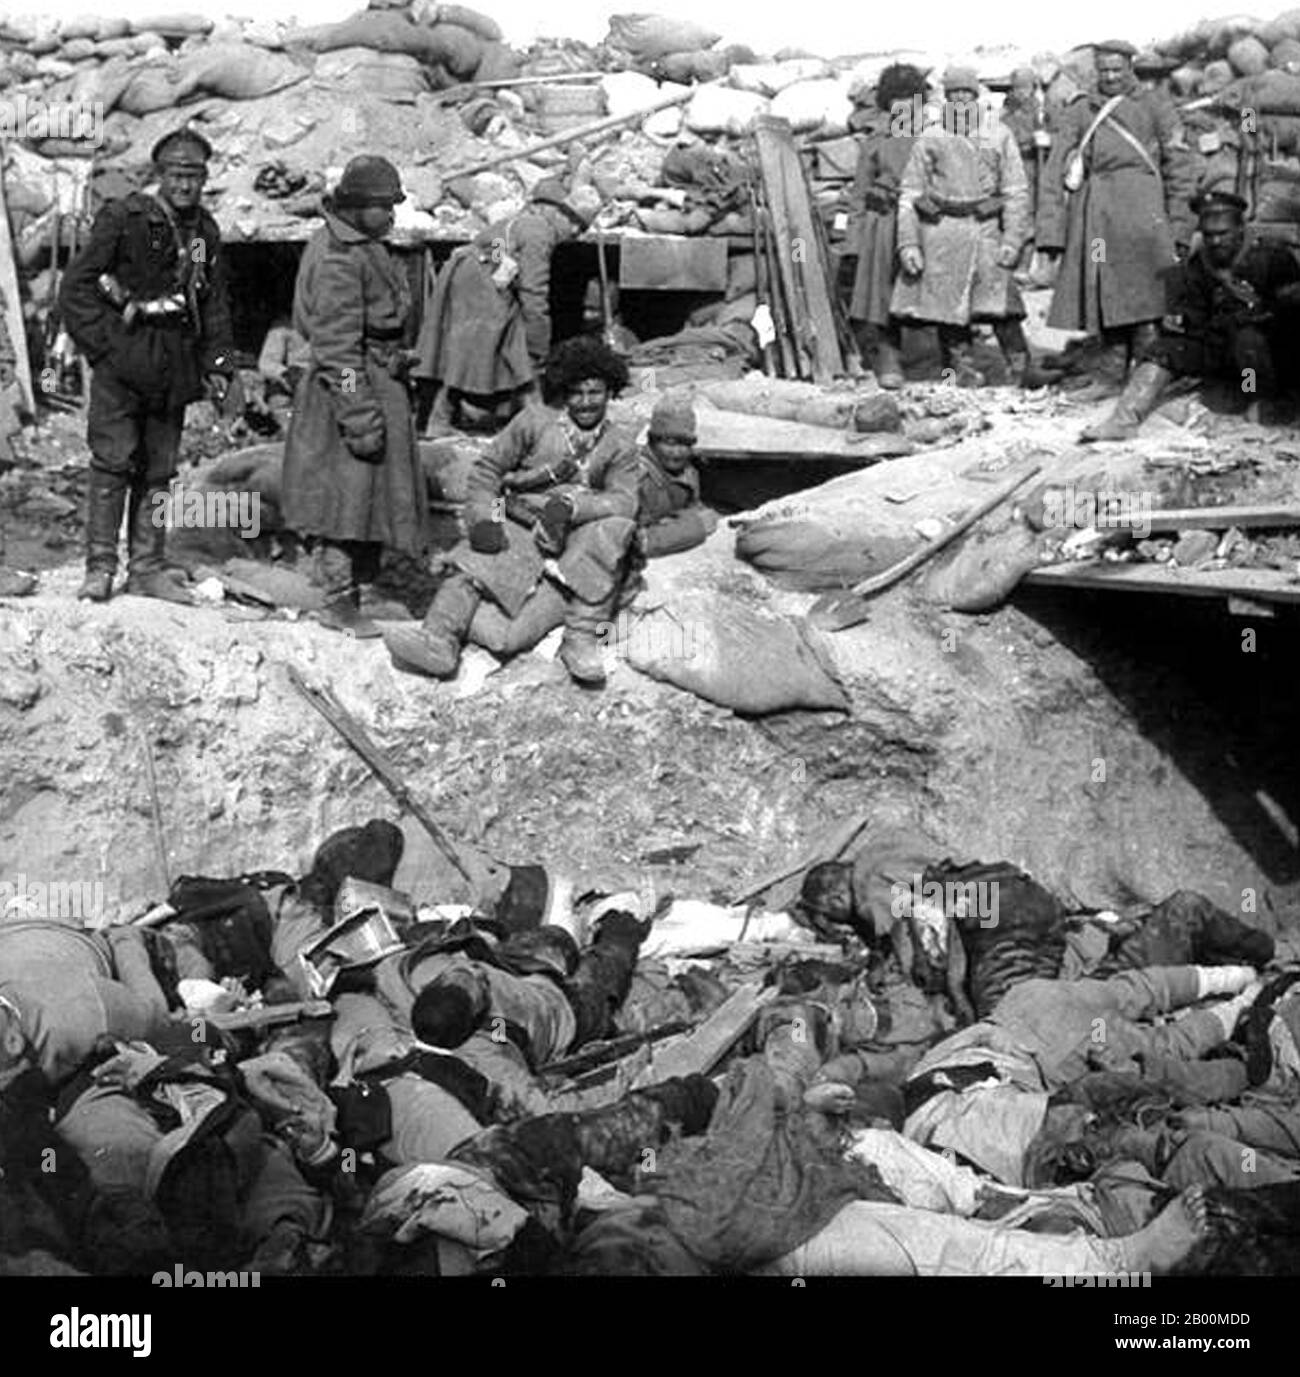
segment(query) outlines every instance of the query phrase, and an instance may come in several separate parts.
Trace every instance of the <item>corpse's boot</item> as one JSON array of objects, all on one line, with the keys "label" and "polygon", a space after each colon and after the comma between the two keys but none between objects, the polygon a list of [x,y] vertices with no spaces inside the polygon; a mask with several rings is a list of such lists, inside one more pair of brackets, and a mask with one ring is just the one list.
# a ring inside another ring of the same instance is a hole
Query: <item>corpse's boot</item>
[{"label": "corpse's boot", "polygon": [[629,1093],[613,1103],[573,1115],[573,1126],[582,1163],[618,1186],[635,1189],[635,1173],[646,1164],[646,1150],[664,1145],[675,1132],[686,1138],[705,1132],[721,1092],[706,1075],[693,1074]]},{"label": "corpse's boot", "polygon": [[128,578],[123,591],[130,594],[192,606],[193,601],[183,580],[176,571],[168,568],[165,560],[166,526],[160,515],[164,510],[160,500],[164,501],[170,496],[167,487],[144,486],[132,489],[131,511],[128,529]]},{"label": "corpse's boot", "polygon": [[1110,416],[1098,424],[1087,428],[1080,435],[1081,442],[1116,441],[1135,438],[1143,421],[1155,408],[1162,392],[1172,374],[1158,363],[1147,361],[1138,365]]},{"label": "corpse's boot", "polygon": [[432,677],[449,678],[456,673],[463,643],[482,596],[464,574],[456,573],[447,578],[439,587],[420,628],[398,627],[384,631],[384,640],[395,665],[400,668]]},{"label": "corpse's boot", "polygon": [[116,571],[118,538],[127,499],[129,482],[126,476],[91,467],[87,492],[86,536],[86,570],[85,579],[77,595],[79,599],[100,602],[107,600],[111,595],[114,575]]}]

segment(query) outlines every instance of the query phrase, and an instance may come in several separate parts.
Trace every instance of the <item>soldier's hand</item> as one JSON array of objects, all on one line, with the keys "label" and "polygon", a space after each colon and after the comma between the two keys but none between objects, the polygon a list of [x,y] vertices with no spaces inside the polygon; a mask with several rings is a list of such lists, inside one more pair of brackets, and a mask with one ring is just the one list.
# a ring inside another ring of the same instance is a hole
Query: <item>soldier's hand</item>
[{"label": "soldier's hand", "polygon": [[469,526],[468,538],[471,549],[478,553],[487,554],[501,553],[507,546],[507,539],[502,523],[488,519],[476,521]]},{"label": "soldier's hand", "polygon": [[365,427],[345,434],[344,439],[351,454],[361,461],[377,463],[382,461],[386,451],[386,434],[382,419],[378,419]]},{"label": "soldier's hand", "polygon": [[899,261],[901,270],[905,276],[913,278],[918,277],[922,274],[924,267],[924,256],[922,250],[916,246],[907,246],[899,249]]},{"label": "soldier's hand", "polygon": [[557,556],[563,552],[574,517],[574,507],[571,499],[563,495],[555,495],[548,500],[538,520],[535,529],[535,540],[540,550],[546,555]]},{"label": "soldier's hand", "polygon": [[1020,250],[1008,245],[1004,245],[999,248],[996,259],[998,266],[1007,269],[1013,268],[1019,260]]}]

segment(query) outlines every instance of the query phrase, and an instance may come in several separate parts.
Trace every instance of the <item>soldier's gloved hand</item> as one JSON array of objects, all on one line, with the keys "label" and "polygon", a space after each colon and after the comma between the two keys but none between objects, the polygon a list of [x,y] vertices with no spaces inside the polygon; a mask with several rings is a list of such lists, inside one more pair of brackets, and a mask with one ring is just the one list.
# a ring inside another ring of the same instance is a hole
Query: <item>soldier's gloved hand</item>
[{"label": "soldier's gloved hand", "polygon": [[555,495],[548,500],[539,517],[535,529],[535,540],[540,550],[546,555],[557,556],[563,552],[575,515],[573,500],[565,495]]},{"label": "soldier's gloved hand", "polygon": [[468,531],[468,538],[471,549],[477,553],[488,554],[496,554],[506,549],[508,541],[502,523],[487,519],[472,522]]},{"label": "soldier's gloved hand", "polygon": [[371,420],[358,426],[344,428],[344,440],[350,453],[360,461],[375,463],[382,462],[386,449],[386,434],[382,417],[376,416]]},{"label": "soldier's gloved hand", "polygon": [[905,246],[899,250],[899,262],[902,273],[908,277],[914,278],[920,276],[924,268],[924,256],[922,250],[916,246]]},{"label": "soldier's gloved hand", "polygon": [[1020,250],[1008,245],[1004,245],[999,248],[996,261],[999,267],[1009,269],[1015,266],[1020,256]]}]

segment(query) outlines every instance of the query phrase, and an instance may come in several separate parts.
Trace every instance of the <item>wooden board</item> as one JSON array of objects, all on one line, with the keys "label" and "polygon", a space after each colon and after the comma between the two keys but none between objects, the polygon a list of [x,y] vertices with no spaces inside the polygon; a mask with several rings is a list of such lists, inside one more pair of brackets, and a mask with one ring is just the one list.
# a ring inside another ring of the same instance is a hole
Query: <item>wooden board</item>
[{"label": "wooden board", "polygon": [[15,352],[15,375],[26,407],[35,415],[34,389],[14,258],[12,237],[4,191],[3,165],[0,161],[0,290],[4,298],[5,323]]},{"label": "wooden board", "polygon": [[1199,597],[1244,598],[1260,601],[1300,605],[1300,581],[1293,580],[1283,571],[1250,569],[1200,570],[1172,568],[1167,565],[1108,562],[1081,562],[1048,566],[1031,571],[1022,581],[1026,585],[1042,587],[1066,587]]},{"label": "wooden board", "polygon": [[762,981],[754,980],[742,985],[689,1036],[665,1045],[635,1078],[633,1088],[657,1084],[674,1077],[696,1074],[708,1074],[749,1027],[762,1009],[780,996],[776,988],[764,988]]},{"label": "wooden board", "polygon": [[727,286],[728,249],[724,239],[704,236],[652,235],[625,235],[619,242],[619,286],[628,289],[665,291],[724,292]]},{"label": "wooden board", "polygon": [[703,460],[796,463],[802,460],[837,460],[849,466],[865,465],[887,457],[895,457],[915,452],[915,443],[901,434],[879,432],[864,434],[700,406],[697,410],[697,452]]}]

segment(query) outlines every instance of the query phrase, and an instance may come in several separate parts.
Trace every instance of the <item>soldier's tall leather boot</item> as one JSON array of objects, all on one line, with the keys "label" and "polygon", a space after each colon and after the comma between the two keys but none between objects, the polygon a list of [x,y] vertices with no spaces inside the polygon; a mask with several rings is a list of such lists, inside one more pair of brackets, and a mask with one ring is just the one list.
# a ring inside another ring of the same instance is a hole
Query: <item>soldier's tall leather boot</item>
[{"label": "soldier's tall leather boot", "polygon": [[609,624],[617,592],[616,588],[610,596],[598,603],[585,603],[575,597],[569,600],[566,608],[565,629],[559,652],[560,659],[572,679],[582,685],[601,686],[607,681],[604,656],[599,638],[601,626]]},{"label": "soldier's tall leather boot", "polygon": [[440,585],[420,628],[397,627],[386,630],[382,635],[394,664],[403,669],[433,677],[448,678],[456,673],[463,643],[482,596],[465,574],[454,573]]},{"label": "soldier's tall leather boot", "polygon": [[128,494],[129,480],[125,474],[117,474],[91,467],[87,489],[86,534],[86,575],[77,595],[79,599],[100,602],[110,598],[118,561],[117,552],[119,534]]},{"label": "soldier's tall leather boot", "polygon": [[1109,417],[1095,426],[1089,427],[1080,434],[1080,441],[1085,443],[1131,439],[1136,436],[1142,423],[1158,404],[1160,396],[1172,373],[1156,362],[1149,360],[1138,365]]},{"label": "soldier's tall leather boot", "polygon": [[166,542],[165,504],[170,495],[168,487],[144,483],[133,485],[131,491],[131,508],[128,527],[128,577],[123,592],[191,606],[193,601],[180,574],[167,567],[165,556]]},{"label": "soldier's tall leather boot", "polygon": [[997,320],[994,324],[994,332],[1004,357],[1008,374],[1008,382],[1014,386],[1020,386],[1029,363],[1029,348],[1020,319]]},{"label": "soldier's tall leather boot", "polygon": [[1090,402],[1114,397],[1121,393],[1124,387],[1129,345],[1127,338],[1106,338],[1098,357],[1097,362],[1084,383],[1074,388],[1069,379],[1063,384],[1071,399],[1080,402]]},{"label": "soldier's tall leather boot", "polygon": [[897,340],[893,332],[887,327],[878,327],[873,352],[873,369],[880,387],[887,390],[897,390],[902,388],[905,382]]},{"label": "soldier's tall leather boot", "polygon": [[615,1014],[627,996],[636,967],[640,946],[649,933],[651,924],[641,922],[628,912],[615,910],[600,918],[593,944],[580,958],[577,969],[568,981],[568,994],[576,1017],[576,1030],[570,1051],[586,1042],[606,1038],[612,1034]]}]

